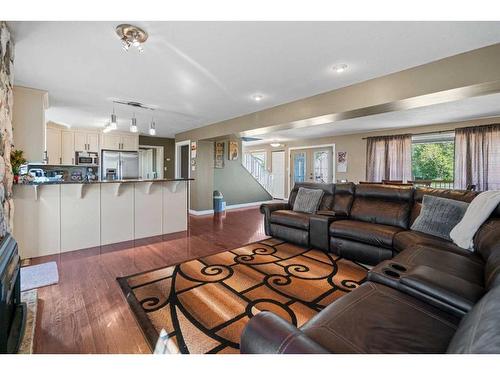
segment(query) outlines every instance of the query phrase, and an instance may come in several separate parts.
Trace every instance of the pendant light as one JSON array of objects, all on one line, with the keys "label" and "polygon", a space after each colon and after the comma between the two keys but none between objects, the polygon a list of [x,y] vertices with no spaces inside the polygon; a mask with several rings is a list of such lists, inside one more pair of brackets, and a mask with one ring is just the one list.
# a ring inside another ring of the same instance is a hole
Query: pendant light
[{"label": "pendant light", "polygon": [[137,121],[134,113],[132,118],[130,128],[130,132],[135,133],[137,133],[138,132]]},{"label": "pendant light", "polygon": [[116,130],[117,128],[117,119],[114,108],[113,106],[113,113],[111,115],[111,120],[109,126],[110,130]]},{"label": "pendant light", "polygon": [[155,136],[156,135],[155,124],[154,119],[152,119],[150,126],[149,133],[151,136]]}]

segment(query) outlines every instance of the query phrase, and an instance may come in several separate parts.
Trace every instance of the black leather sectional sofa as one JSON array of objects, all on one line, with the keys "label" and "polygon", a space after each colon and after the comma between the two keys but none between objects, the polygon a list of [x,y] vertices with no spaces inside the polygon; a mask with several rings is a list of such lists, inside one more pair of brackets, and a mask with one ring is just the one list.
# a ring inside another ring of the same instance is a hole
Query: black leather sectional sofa
[{"label": "black leather sectional sofa", "polygon": [[[265,217],[265,230],[268,235],[306,246],[318,248],[373,266],[368,275],[368,280],[360,287],[334,302],[301,327],[297,328],[270,312],[261,312],[250,320],[242,335],[241,353],[496,353],[500,354],[500,206],[478,230],[474,239],[474,252],[463,249],[446,240],[411,230],[411,224],[419,216],[423,195],[434,195],[467,202],[471,202],[478,193],[466,191],[365,184],[307,184],[295,185],[288,202],[262,205],[261,210]],[[296,213],[292,209],[299,186],[323,189],[325,193],[318,212],[314,214]]]}]

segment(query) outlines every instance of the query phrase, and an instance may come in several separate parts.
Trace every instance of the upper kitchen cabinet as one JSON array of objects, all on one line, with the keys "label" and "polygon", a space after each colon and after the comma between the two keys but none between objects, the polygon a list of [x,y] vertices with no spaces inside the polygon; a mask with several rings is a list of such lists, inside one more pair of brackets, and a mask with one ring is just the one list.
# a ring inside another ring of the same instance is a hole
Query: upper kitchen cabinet
[{"label": "upper kitchen cabinet", "polygon": [[69,131],[63,130],[61,133],[61,164],[71,165],[75,164],[75,137],[73,131]]},{"label": "upper kitchen cabinet", "polygon": [[138,150],[139,142],[139,138],[137,134],[115,133],[102,133],[102,149],[113,150],[136,151]]},{"label": "upper kitchen cabinet", "polygon": [[61,157],[62,157],[61,153],[62,137],[61,130],[56,128],[51,127],[47,127],[46,132],[46,145],[48,160],[50,164],[61,164]]},{"label": "upper kitchen cabinet", "polygon": [[95,132],[83,131],[79,130],[74,132],[74,152],[99,152],[99,133]]},{"label": "upper kitchen cabinet", "polygon": [[[23,151],[25,158],[30,162],[42,162],[44,152],[46,149],[46,128],[45,111],[48,107],[48,93],[45,91],[17,86],[13,87],[14,100],[12,120],[13,124],[13,138],[15,148]],[[57,142],[57,136],[51,133],[49,142]]]}]

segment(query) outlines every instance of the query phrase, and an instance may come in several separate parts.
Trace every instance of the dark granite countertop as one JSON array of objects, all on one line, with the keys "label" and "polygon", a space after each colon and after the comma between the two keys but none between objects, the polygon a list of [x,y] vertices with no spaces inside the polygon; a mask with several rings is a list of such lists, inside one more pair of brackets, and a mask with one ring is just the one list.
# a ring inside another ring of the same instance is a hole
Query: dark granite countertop
[{"label": "dark granite countertop", "polygon": [[121,183],[129,183],[152,182],[166,182],[189,181],[193,181],[193,178],[181,178],[177,179],[136,179],[116,180],[82,181],[53,181],[37,182],[23,183],[17,184],[22,186],[39,185],[48,185],[71,184],[98,184]]}]

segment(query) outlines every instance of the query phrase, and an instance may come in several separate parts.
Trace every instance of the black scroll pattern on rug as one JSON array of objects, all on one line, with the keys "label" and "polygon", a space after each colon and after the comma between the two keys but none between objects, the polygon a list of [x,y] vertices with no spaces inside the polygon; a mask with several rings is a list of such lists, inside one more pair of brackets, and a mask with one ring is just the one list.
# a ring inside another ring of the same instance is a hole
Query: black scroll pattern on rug
[{"label": "black scroll pattern on rug", "polygon": [[[358,272],[360,276],[358,280],[346,278],[339,274],[339,263],[341,258],[317,250],[300,248],[286,243],[273,240],[265,240],[245,247],[183,263],[174,266],[170,276],[155,279],[130,287],[127,282],[130,277],[118,280],[152,349],[158,337],[158,321],[155,327],[151,320],[154,314],[162,313],[170,319],[169,337],[174,337],[181,353],[199,352],[212,353],[233,351],[237,352],[239,348],[239,335],[235,334],[242,325],[258,312],[265,310],[273,311],[293,324],[297,326],[299,322],[298,310],[302,315],[311,316],[320,311],[330,303],[332,295],[347,293],[361,284],[365,278],[365,270]],[[141,290],[169,281],[168,294],[163,288],[153,289],[156,295],[145,295]],[[210,300],[211,295],[206,290],[215,290],[224,300]],[[200,341],[206,341],[207,345],[200,345]],[[233,331],[232,335],[227,335],[227,330]],[[223,309],[219,314],[213,312]],[[250,283],[247,287],[242,288],[246,283]],[[221,315],[228,316],[221,320]],[[207,311],[199,311],[207,307]],[[193,329],[197,330],[193,337]],[[213,261],[224,260],[219,263]],[[356,267],[362,267],[352,263]]]}]

